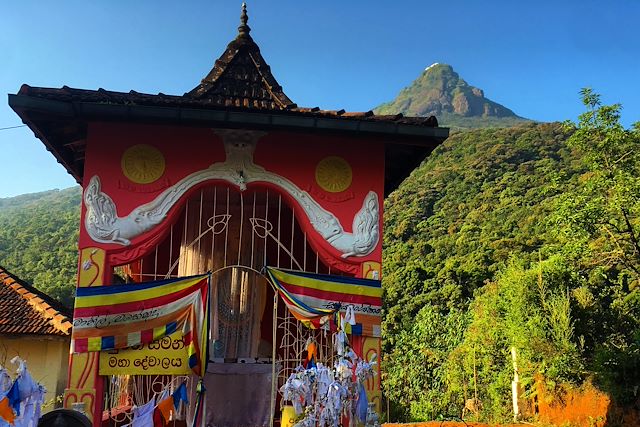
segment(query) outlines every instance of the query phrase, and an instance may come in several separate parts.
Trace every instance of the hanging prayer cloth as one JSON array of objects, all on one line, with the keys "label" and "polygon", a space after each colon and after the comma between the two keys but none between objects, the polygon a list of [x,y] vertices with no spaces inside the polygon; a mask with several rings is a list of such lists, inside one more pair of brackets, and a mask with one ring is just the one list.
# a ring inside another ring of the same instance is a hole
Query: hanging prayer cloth
[{"label": "hanging prayer cloth", "polygon": [[208,335],[209,288],[210,274],[182,278],[133,284],[78,288],[75,304],[71,349],[75,353],[79,353],[129,348],[150,343],[179,332],[187,350],[188,364],[195,374],[200,375],[204,372],[203,364],[207,359],[206,354]]},{"label": "hanging prayer cloth", "polygon": [[380,337],[381,296],[382,296],[381,282],[377,280],[365,279],[341,276],[325,275],[278,269],[267,267],[267,275],[276,288],[292,315],[310,328],[318,328],[330,321],[336,311],[341,310],[346,312],[347,320],[344,329],[347,334]]},{"label": "hanging prayer cloth", "polygon": [[153,426],[153,415],[155,407],[155,399],[151,399],[150,401],[143,405],[139,407],[133,408],[133,420],[129,427],[146,427]]},{"label": "hanging prayer cloth", "polygon": [[17,378],[9,385],[6,380],[11,380],[2,369],[4,375],[0,374],[2,381],[0,392],[0,427],[10,426],[15,427],[36,427],[40,418],[41,408],[46,391],[44,387],[35,381],[27,369],[26,362],[17,356],[12,359],[12,363],[18,363]]}]

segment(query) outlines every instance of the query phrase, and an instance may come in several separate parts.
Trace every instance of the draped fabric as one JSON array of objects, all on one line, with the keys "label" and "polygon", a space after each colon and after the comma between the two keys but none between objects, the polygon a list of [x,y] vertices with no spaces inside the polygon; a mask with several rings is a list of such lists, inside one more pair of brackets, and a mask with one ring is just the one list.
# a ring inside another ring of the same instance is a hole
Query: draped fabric
[{"label": "draped fabric", "polygon": [[223,271],[214,278],[216,286],[212,299],[213,313],[212,331],[214,331],[214,340],[212,358],[252,358],[259,357],[259,351],[261,335],[261,322],[265,309],[268,283],[256,273],[238,268],[232,268]]},{"label": "draped fabric", "polygon": [[2,368],[0,368],[0,427],[8,426],[21,427],[35,427],[40,419],[41,409],[46,391],[43,386],[35,381],[27,369],[25,361],[17,357],[11,361],[19,363],[18,374],[14,381],[9,386],[6,381],[10,379]]},{"label": "draped fabric", "polygon": [[381,298],[382,294],[381,284],[379,280],[364,279],[341,276],[325,275],[278,269],[267,267],[267,275],[276,288],[292,315],[309,327],[318,328],[332,321],[333,315],[339,310],[353,312],[355,319],[354,325],[348,325],[347,333],[376,337],[380,337]]},{"label": "draped fabric", "polygon": [[206,389],[215,391],[207,394],[207,406],[206,425],[214,427],[266,427],[270,425],[271,406],[272,364],[212,363],[208,367],[204,382]]},{"label": "draped fabric", "polygon": [[133,427],[148,427],[153,426],[153,415],[155,407],[155,399],[151,399],[150,401],[143,405],[139,407],[133,408],[133,420],[130,426]]},{"label": "draped fabric", "polygon": [[75,303],[71,348],[73,353],[80,353],[125,348],[143,344],[147,344],[179,331],[188,349],[189,365],[198,376],[202,371],[202,365],[206,358],[206,344],[208,337],[209,274],[191,277],[125,285],[102,286],[93,288],[78,288]]}]

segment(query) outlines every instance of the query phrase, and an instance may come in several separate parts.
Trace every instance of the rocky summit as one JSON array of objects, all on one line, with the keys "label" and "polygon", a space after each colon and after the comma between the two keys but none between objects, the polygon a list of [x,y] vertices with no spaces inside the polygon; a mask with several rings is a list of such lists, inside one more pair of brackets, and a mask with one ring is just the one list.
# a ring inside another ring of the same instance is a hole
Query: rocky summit
[{"label": "rocky summit", "polygon": [[419,77],[409,86],[401,90],[395,99],[374,109],[375,114],[396,114],[401,113],[408,116],[436,116],[441,126],[449,126],[455,128],[506,127],[515,125],[530,120],[518,116],[511,110],[485,97],[483,90],[470,85],[456,73],[450,65],[435,63],[425,69]]}]

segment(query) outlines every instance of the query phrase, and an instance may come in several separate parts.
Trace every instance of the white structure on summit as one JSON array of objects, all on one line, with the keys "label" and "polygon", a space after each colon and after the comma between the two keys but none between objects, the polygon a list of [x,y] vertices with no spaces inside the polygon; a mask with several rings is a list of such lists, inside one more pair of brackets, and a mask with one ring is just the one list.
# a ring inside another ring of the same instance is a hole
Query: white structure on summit
[{"label": "white structure on summit", "polygon": [[427,71],[436,66],[440,64],[437,62],[434,63],[426,68],[425,67],[425,71]]}]

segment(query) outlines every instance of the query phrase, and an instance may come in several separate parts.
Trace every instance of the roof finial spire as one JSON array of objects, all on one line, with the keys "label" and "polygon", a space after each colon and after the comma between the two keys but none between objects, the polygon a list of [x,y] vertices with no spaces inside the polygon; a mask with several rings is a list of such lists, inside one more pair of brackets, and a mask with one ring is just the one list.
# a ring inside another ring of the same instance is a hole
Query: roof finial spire
[{"label": "roof finial spire", "polygon": [[240,20],[241,20],[241,24],[238,28],[239,32],[239,35],[248,35],[251,29],[250,28],[247,24],[248,21],[247,8],[246,2],[242,2],[242,10]]}]

